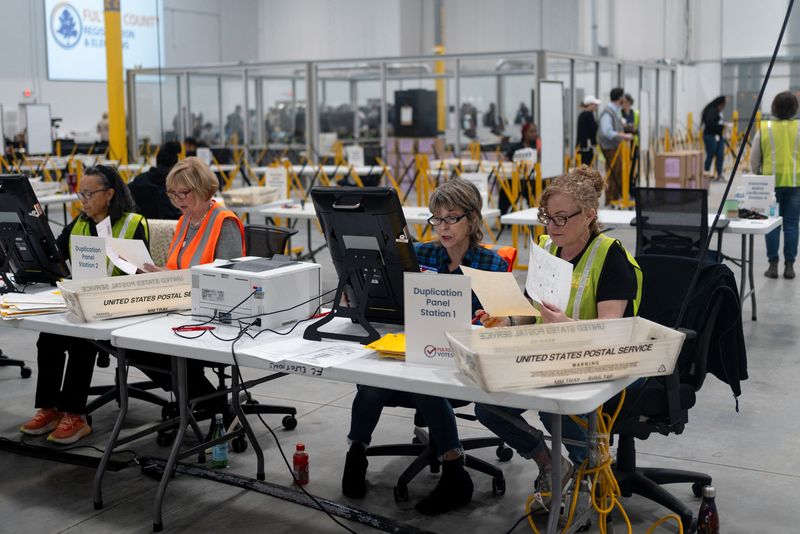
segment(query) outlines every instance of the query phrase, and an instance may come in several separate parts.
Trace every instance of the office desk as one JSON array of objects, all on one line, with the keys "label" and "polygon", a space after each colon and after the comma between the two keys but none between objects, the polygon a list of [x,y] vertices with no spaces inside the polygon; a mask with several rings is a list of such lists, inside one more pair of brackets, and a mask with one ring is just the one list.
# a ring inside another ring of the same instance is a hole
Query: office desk
[{"label": "office desk", "polygon": [[56,194],[37,196],[37,199],[44,208],[45,214],[49,220],[49,205],[62,205],[64,220],[64,225],[68,225],[69,221],[67,211],[67,204],[71,202],[76,202],[80,200],[76,193],[68,193],[66,194]]},{"label": "office desk", "polygon": [[[287,336],[278,336],[267,331],[254,340],[247,338],[236,344],[236,363],[232,357],[230,344],[207,335],[189,340],[174,335],[171,328],[186,322],[184,318],[169,316],[160,320],[141,323],[116,330],[112,335],[112,343],[122,354],[126,350],[140,350],[167,354],[184,366],[184,372],[178,371],[179,397],[185,401],[185,359],[192,358],[223,364],[244,366],[276,372],[286,372],[347,382],[497,405],[545,411],[557,414],[589,413],[629,385],[634,379],[621,379],[613,381],[533,390],[525,392],[487,393],[452,368],[435,367],[381,358],[375,353],[364,348],[363,355],[342,363],[324,367],[290,360],[274,363],[259,354],[258,347],[293,339],[300,342],[305,325],[300,326]],[[178,454],[183,435],[179,433],[166,465],[154,506],[154,526],[161,528],[161,501]],[[328,330],[356,333],[359,328],[346,319],[336,319],[327,325]],[[553,450],[561,450],[561,420],[557,416],[553,421]],[[556,532],[559,508],[554,506],[548,521],[548,532]],[[233,337],[237,329],[221,326],[216,332],[222,337]],[[560,500],[560,484],[554,484],[554,503]],[[105,452],[110,456],[116,437],[113,433]],[[560,480],[559,466],[554,463],[553,480]],[[121,409],[115,429],[121,426],[125,413]],[[337,344],[361,347],[357,343],[337,342]],[[98,479],[102,478],[102,472],[98,469]],[[187,421],[182,418],[181,429]],[[96,492],[96,504],[100,495]],[[121,388],[126,382],[120,381]],[[258,472],[263,474],[263,466]],[[237,376],[235,369],[231,374]]]},{"label": "office desk", "polygon": [[[782,217],[774,217],[759,220],[753,219],[727,219],[723,216],[720,220],[727,220],[728,224],[720,234],[719,244],[721,249],[721,236],[725,234],[734,234],[741,235],[741,257],[737,262],[734,258],[733,263],[740,267],[740,301],[742,305],[750,296],[752,312],[751,316],[752,320],[757,320],[757,309],[754,276],[754,260],[753,256],[754,242],[754,236],[766,234],[782,225]],[[601,224],[620,227],[631,226],[632,222],[635,217],[635,210],[619,210],[599,209],[598,214],[598,220]],[[502,224],[516,224],[530,226],[543,226],[538,220],[538,208],[530,208],[501,216]],[[709,228],[714,223],[715,214],[709,214]]]}]

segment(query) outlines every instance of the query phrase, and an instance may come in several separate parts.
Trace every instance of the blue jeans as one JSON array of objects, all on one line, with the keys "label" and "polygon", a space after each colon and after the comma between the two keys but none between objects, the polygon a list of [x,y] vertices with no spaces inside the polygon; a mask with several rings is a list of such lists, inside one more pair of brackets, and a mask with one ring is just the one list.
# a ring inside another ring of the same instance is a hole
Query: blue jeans
[{"label": "blue jeans", "polygon": [[[786,262],[792,263],[796,260],[798,245],[798,224],[800,220],[800,187],[776,187],[775,192],[777,201],[779,205],[779,214],[783,219],[782,228],[784,235],[784,258]],[[776,228],[765,236],[768,258],[769,262],[779,262],[780,228]]]},{"label": "blue jeans", "polygon": [[712,161],[716,156],[716,175],[720,177],[723,176],[724,148],[725,148],[724,141],[721,136],[718,142],[715,135],[707,134],[703,134],[703,139],[706,151],[706,156],[704,168],[708,172],[711,168]]},{"label": "blue jeans", "polygon": [[441,456],[450,450],[462,448],[458,435],[455,417],[451,405],[447,399],[425,395],[401,392],[375,387],[358,385],[358,390],[352,405],[350,430],[348,437],[351,441],[369,445],[371,441],[372,434],[378,423],[383,407],[388,405],[412,407],[418,410],[427,423],[430,435],[436,445],[437,453]]},{"label": "blue jeans", "polygon": [[[531,459],[548,450],[541,431],[529,425],[521,415],[527,410],[495,406],[491,408],[502,412],[512,420],[508,420],[490,411],[486,405],[475,404],[475,414],[479,421],[498,436],[509,446],[516,450],[521,457]],[[578,425],[567,416],[562,417],[562,437],[585,443],[587,439],[586,431]],[[566,445],[571,460],[579,465],[587,457],[587,448],[576,445]],[[540,419],[546,428],[550,431],[552,414],[541,412]]]}]

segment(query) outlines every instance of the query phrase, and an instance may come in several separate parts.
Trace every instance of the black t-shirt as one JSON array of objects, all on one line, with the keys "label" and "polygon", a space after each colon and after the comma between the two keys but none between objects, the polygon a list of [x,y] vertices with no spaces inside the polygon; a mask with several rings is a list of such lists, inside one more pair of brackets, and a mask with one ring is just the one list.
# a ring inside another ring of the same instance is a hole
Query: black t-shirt
[{"label": "black t-shirt", "polygon": [[722,135],[723,130],[722,115],[716,107],[710,107],[705,109],[702,115],[702,119],[704,131],[705,134],[716,135]]},{"label": "black t-shirt", "polygon": [[[633,317],[633,304],[637,291],[637,282],[634,267],[629,263],[626,253],[619,242],[615,242],[609,249],[599,277],[596,293],[596,303],[612,300],[628,300],[623,317]],[[585,248],[574,258],[569,262],[576,267],[589,246],[593,243],[594,239],[590,239]],[[561,248],[557,247],[557,256],[561,257]]]},{"label": "black t-shirt", "polygon": [[584,148],[591,146],[593,147],[597,145],[596,137],[597,137],[598,124],[594,113],[587,111],[583,111],[578,115],[576,138],[577,146]]}]

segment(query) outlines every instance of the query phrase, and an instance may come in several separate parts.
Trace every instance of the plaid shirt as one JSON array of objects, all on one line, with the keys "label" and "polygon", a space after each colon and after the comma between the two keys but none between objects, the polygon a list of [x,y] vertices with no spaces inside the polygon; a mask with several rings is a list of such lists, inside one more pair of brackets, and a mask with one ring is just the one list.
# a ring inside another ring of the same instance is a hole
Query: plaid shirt
[{"label": "plaid shirt", "polygon": [[[449,270],[450,259],[445,248],[437,242],[429,242],[425,243],[415,243],[414,247],[418,262],[422,271],[430,271],[442,274],[463,274],[460,266],[453,271]],[[460,263],[472,268],[489,271],[504,272],[508,270],[507,262],[492,250],[479,246],[471,246]],[[483,307],[473,291],[472,296],[472,315],[478,309]]]}]

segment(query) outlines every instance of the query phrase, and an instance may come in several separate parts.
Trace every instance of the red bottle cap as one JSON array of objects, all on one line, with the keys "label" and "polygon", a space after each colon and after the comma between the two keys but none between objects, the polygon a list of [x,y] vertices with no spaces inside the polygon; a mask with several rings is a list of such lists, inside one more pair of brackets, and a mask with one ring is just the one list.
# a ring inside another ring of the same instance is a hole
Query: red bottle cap
[{"label": "red bottle cap", "polygon": [[304,451],[305,449],[305,445],[302,443],[298,443],[296,446],[296,450],[299,451]]}]

